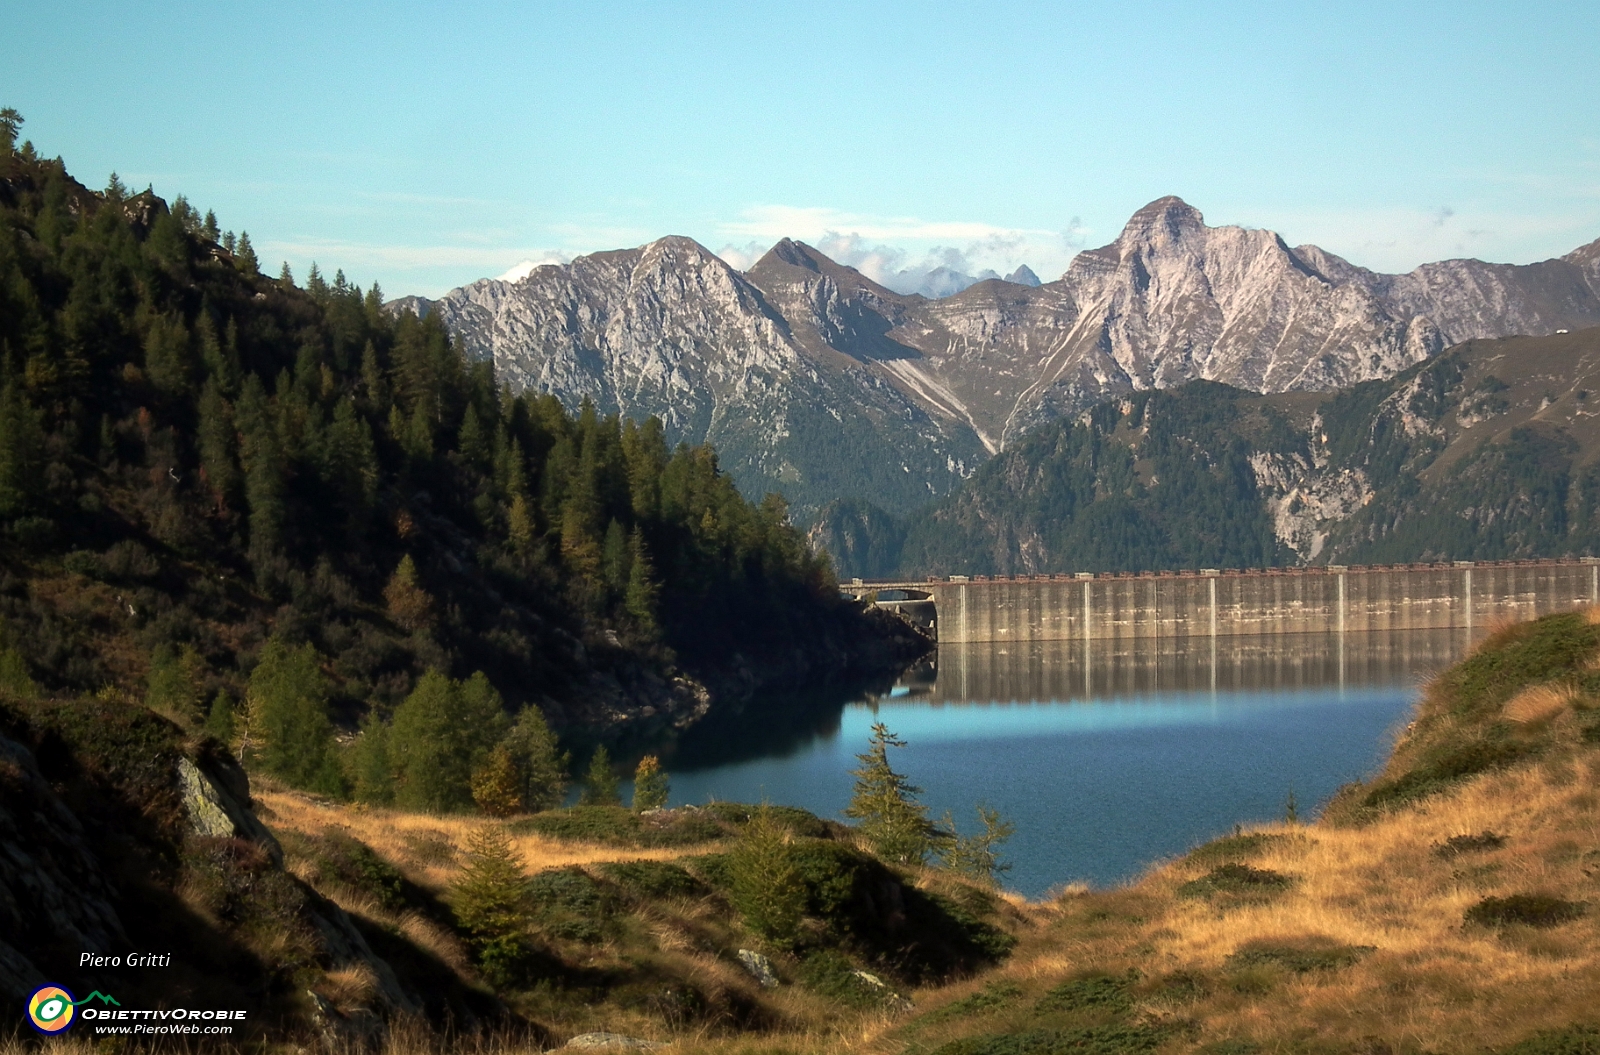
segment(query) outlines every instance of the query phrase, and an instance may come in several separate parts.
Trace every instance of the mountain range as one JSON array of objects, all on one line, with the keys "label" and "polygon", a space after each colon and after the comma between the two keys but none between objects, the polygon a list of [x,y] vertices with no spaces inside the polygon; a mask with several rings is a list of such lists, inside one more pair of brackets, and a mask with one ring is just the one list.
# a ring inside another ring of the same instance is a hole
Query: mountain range
[{"label": "mountain range", "polygon": [[1074,418],[1038,428],[985,466],[958,491],[900,526],[873,509],[834,503],[812,534],[847,574],[1028,574],[1074,570],[1110,571],[1332,563],[1349,564],[1574,556],[1600,553],[1600,327],[1565,334],[1468,341],[1392,377],[1333,393],[1258,394],[1206,381],[1114,398]]},{"label": "mountain range", "polygon": [[1291,246],[1271,230],[1207,226],[1198,210],[1170,196],[1139,209],[1112,244],[1080,253],[1059,280],[1038,284],[989,278],[940,299],[895,292],[801,242],[783,239],[744,273],[689,238],[676,237],[536,268],[517,283],[485,278],[433,300],[404,297],[388,307],[438,315],[471,358],[489,360],[514,387],[554,393],[570,406],[590,398],[601,412],[662,417],[670,440],[714,443],[726,468],[748,495],[778,490],[806,520],[833,498],[862,498],[901,514],[943,496],[1030,428],[1075,414],[1117,395],[1207,379],[1259,393],[1331,390],[1394,375],[1462,341],[1600,325],[1600,239],[1558,259],[1522,266],[1449,259],[1398,276],[1371,272],[1313,245]]}]

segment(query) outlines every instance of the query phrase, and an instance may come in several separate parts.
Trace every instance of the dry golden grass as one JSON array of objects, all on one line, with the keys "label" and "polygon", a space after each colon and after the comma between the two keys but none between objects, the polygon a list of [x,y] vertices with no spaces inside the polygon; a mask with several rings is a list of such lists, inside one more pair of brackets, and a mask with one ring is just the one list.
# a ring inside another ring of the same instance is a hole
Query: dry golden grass
[{"label": "dry golden grass", "polygon": [[[446,888],[458,872],[469,835],[486,824],[504,823],[474,816],[418,814],[385,809],[352,807],[282,788],[258,788],[254,797],[266,808],[262,814],[271,827],[318,835],[335,830],[357,839],[400,866],[415,881],[435,889]],[[510,841],[529,871],[568,866],[630,860],[671,860],[689,853],[704,852],[718,844],[684,848],[642,849],[563,841],[532,833],[513,834]]]},{"label": "dry golden grass", "polygon": [[1569,684],[1558,683],[1532,686],[1519,693],[1504,706],[1504,713],[1508,719],[1519,724],[1534,724],[1552,718],[1567,708],[1578,696],[1577,690]]}]

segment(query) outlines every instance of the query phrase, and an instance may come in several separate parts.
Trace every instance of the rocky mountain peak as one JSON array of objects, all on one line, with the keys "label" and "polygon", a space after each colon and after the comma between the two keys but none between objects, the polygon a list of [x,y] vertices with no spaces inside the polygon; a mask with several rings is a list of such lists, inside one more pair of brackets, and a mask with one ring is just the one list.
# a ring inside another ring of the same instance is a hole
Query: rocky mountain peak
[{"label": "rocky mountain peak", "polygon": [[751,268],[752,272],[762,269],[762,265],[777,262],[819,273],[823,270],[819,258],[822,254],[804,243],[785,237],[777,243]]},{"label": "rocky mountain peak", "polygon": [[1117,242],[1124,246],[1155,241],[1176,241],[1191,233],[1207,230],[1201,212],[1176,196],[1165,196],[1150,203],[1135,212],[1125,226]]},{"label": "rocky mountain peak", "polygon": [[1036,273],[1027,264],[1022,264],[1004,279],[1008,282],[1033,287],[1039,287],[1042,283]]}]

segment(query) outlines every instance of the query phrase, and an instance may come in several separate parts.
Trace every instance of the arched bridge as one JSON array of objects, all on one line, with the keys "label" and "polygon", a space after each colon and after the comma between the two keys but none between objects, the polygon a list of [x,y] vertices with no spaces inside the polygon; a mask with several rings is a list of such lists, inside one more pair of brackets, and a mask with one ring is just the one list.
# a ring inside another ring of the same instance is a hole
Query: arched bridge
[{"label": "arched bridge", "polygon": [[1496,618],[1529,618],[1557,611],[1600,604],[1600,558],[1538,561],[1458,562],[1380,566],[1329,566],[1316,568],[1125,573],[1075,573],[1005,577],[953,576],[918,581],[853,579],[839,587],[847,594],[896,611],[947,643],[1124,639],[1302,633],[1481,628]]}]

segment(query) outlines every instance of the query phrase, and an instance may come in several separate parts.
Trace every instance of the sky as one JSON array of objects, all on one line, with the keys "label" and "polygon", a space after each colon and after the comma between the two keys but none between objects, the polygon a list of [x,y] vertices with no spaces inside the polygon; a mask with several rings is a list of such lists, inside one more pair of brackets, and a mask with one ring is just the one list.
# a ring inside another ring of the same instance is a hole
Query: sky
[{"label": "sky", "polygon": [[681,233],[745,268],[781,236],[802,239],[879,279],[918,275],[935,266],[1006,273],[1025,262],[1047,281],[1060,275],[1076,251],[1110,242],[1137,207],[1177,193],[1215,224],[1262,226],[1384,272],[1459,255],[1520,264],[1563,254],[1600,235],[1600,3],[1024,3],[829,3],[546,3],[522,0],[447,3],[118,3],[12,0],[0,36],[0,104],[23,112],[23,135],[95,188],[115,170],[126,184],[215,210],[225,229],[247,230],[265,266],[287,261],[302,280],[311,261],[387,293],[435,295],[479,278]]}]

